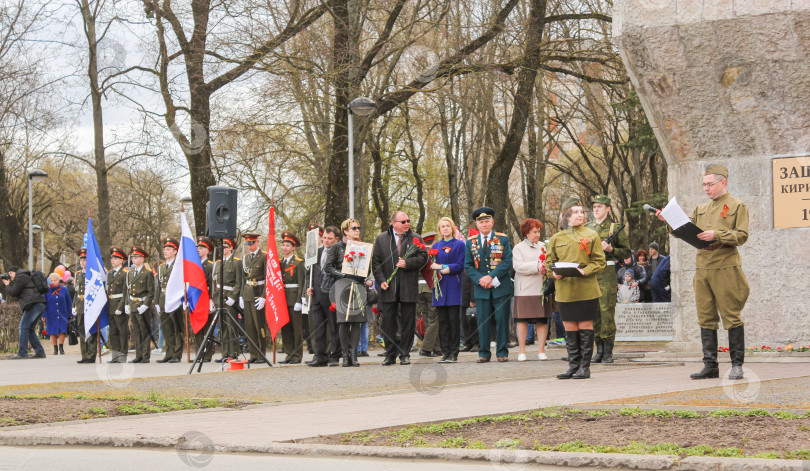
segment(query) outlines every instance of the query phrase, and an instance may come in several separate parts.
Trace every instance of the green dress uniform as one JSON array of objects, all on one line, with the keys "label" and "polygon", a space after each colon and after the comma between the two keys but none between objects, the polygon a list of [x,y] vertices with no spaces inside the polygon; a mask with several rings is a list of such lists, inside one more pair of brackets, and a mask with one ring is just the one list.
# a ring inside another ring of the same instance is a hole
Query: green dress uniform
[{"label": "green dress uniform", "polygon": [[117,270],[111,269],[107,274],[108,315],[110,328],[109,333],[109,340],[111,352],[111,358],[110,362],[119,363],[125,362],[128,350],[129,334],[129,325],[130,315],[125,314],[126,278],[128,269],[121,266]]},{"label": "green dress uniform", "polygon": [[[214,312],[209,311],[208,318],[203,328],[194,334],[195,340],[195,348],[197,352],[201,346],[204,339],[205,335],[209,328],[213,319]],[[206,284],[209,288],[209,293],[213,293],[212,284],[213,261],[206,259],[201,262],[206,279]],[[213,347],[207,350],[204,356],[204,361],[211,361],[214,351]],[[213,305],[213,298],[211,298],[209,302]]]},{"label": "green dress uniform", "polygon": [[[606,268],[595,275],[601,291],[599,302],[600,306],[600,316],[594,323],[594,333],[597,352],[592,361],[596,363],[604,362],[609,363],[613,362],[612,352],[616,334],[615,311],[617,300],[616,263],[628,257],[631,253],[627,236],[623,230],[616,233],[620,225],[605,218],[601,223],[593,220],[584,226],[597,232],[601,241],[616,234],[610,244],[613,248],[612,252],[605,251]],[[599,197],[594,198],[594,202],[602,203],[606,199],[610,206],[610,200],[603,195],[598,195],[605,198],[598,201]]]},{"label": "green dress uniform", "polygon": [[[246,254],[243,261],[244,271],[244,282],[242,286],[241,295],[244,301],[244,307],[243,316],[245,320],[245,329],[248,336],[259,348],[263,356],[266,353],[269,335],[269,330],[266,319],[264,307],[259,310],[256,306],[257,299],[265,298],[266,266],[267,254],[261,250]],[[250,344],[250,362],[264,361],[259,355],[258,351]]]},{"label": "green dress uniform", "polygon": [[132,326],[132,333],[135,344],[135,359],[129,362],[133,363],[148,363],[150,359],[150,342],[152,338],[150,322],[152,311],[151,307],[153,302],[155,293],[154,275],[145,263],[139,268],[134,267],[126,274],[127,290],[127,296],[126,301],[130,311]]},{"label": "green dress uniform", "polygon": [[281,332],[285,355],[284,363],[301,363],[303,356],[303,336],[302,325],[303,319],[301,310],[294,310],[296,304],[300,304],[305,292],[305,279],[306,272],[303,259],[294,254],[281,261],[282,279],[285,286],[285,293],[290,321],[282,327]]},{"label": "green dress uniform", "polygon": [[84,311],[84,300],[86,277],[86,272],[83,270],[76,274],[74,282],[76,290],[73,305],[76,311],[77,325],[79,330],[81,358],[82,363],[94,363],[97,355],[97,332],[91,334],[85,338]]},{"label": "green dress uniform", "polygon": [[177,262],[176,258],[170,262],[163,263],[158,267],[157,276],[157,280],[160,291],[158,306],[160,311],[160,324],[163,331],[164,343],[164,358],[157,362],[162,363],[170,362],[175,363],[180,362],[184,348],[185,331],[184,310],[182,306],[168,313],[165,308],[166,296],[166,289],[172,270]]},{"label": "green dress uniform", "polygon": [[[220,273],[219,261],[215,262],[212,268],[214,283],[213,299],[216,307],[226,309],[231,316],[221,312],[219,319],[220,325],[219,331],[222,359],[233,358],[238,358],[239,352],[239,331],[233,320],[238,320],[239,315],[238,306],[238,300],[242,284],[243,275],[242,260],[232,254],[222,262],[223,280],[219,281]],[[220,290],[224,296],[224,304],[220,305]]]}]

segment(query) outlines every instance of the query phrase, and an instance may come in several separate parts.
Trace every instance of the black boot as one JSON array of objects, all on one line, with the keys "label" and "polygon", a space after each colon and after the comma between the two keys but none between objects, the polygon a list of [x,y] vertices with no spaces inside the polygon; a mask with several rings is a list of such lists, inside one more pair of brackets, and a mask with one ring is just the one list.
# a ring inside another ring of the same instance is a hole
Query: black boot
[{"label": "black boot", "polygon": [[557,379],[571,379],[579,368],[581,351],[579,341],[579,331],[566,331],[566,345],[568,356],[569,367],[567,371],[557,375]]},{"label": "black boot", "polygon": [[597,353],[591,360],[592,363],[600,363],[603,361],[604,351],[604,342],[601,338],[596,338],[595,341]]},{"label": "black boot", "polygon": [[703,352],[703,359],[704,367],[700,372],[690,375],[690,378],[695,379],[719,378],[719,370],[717,360],[718,343],[716,330],[705,329],[701,328],[701,337]]},{"label": "black boot", "polygon": [[64,345],[62,344],[58,344],[59,352],[62,356],[63,355],[65,354],[64,348]]},{"label": "black boot", "polygon": [[58,346],[54,345],[53,347],[54,351],[53,355],[58,355]]},{"label": "black boot", "polygon": [[729,346],[729,351],[731,359],[732,368],[729,374],[729,379],[736,380],[743,379],[743,372],[742,367],[744,360],[745,345],[744,336],[744,326],[742,325],[728,330]]},{"label": "black boot", "polygon": [[351,362],[349,350],[345,349],[342,352],[342,367],[347,367],[351,366]]},{"label": "black boot", "polygon": [[604,340],[604,353],[602,361],[604,363],[614,363],[613,352],[614,344],[613,340]]},{"label": "black boot", "polygon": [[594,336],[594,330],[581,330],[579,331],[581,356],[579,369],[577,371],[572,377],[575,379],[585,379],[590,378],[590,373],[591,355],[593,354]]},{"label": "black boot", "polygon": [[351,366],[355,367],[359,367],[360,366],[356,356],[357,352],[356,349],[351,349],[350,357],[351,365]]}]

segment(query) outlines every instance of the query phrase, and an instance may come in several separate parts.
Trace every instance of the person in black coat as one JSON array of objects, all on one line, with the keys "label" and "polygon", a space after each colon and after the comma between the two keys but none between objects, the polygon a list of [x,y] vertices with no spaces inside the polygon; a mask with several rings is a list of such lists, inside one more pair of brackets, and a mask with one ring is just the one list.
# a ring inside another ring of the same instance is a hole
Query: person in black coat
[{"label": "person in black coat", "polygon": [[[318,262],[310,267],[312,271],[312,286],[306,291],[311,298],[310,313],[313,325],[313,335],[315,355],[313,361],[308,365],[313,367],[330,366],[338,366],[341,355],[341,351],[336,317],[336,313],[329,309],[330,304],[329,292],[334,281],[332,277],[325,273],[325,269],[331,249],[340,240],[340,233],[336,227],[330,226],[325,229],[322,235],[323,246],[318,249]],[[330,342],[327,341],[327,328],[331,333]],[[326,348],[330,343],[331,351]]]},{"label": "person in black coat", "polygon": [[[406,253],[416,244],[423,245],[421,236],[410,230],[410,220],[407,214],[401,211],[395,211],[391,219],[391,224],[386,231],[378,235],[374,245],[372,263],[374,278],[381,290],[378,303],[381,308],[381,326],[386,348],[386,355],[382,365],[386,366],[394,363],[398,355],[402,365],[410,364],[410,351],[413,344],[416,306],[418,295],[418,281],[421,270],[427,262],[427,252],[421,248],[417,248],[405,259]],[[397,338],[398,322],[399,326],[399,342]],[[395,275],[388,281],[396,271]]]},{"label": "person in black coat", "polygon": [[28,348],[29,342],[35,353],[35,358],[45,358],[46,354],[37,336],[35,326],[46,308],[46,302],[43,294],[36,290],[30,270],[11,267],[8,274],[10,279],[2,279],[6,287],[6,295],[17,298],[23,313],[19,326],[19,344],[18,353],[9,359],[23,359],[28,358]]}]

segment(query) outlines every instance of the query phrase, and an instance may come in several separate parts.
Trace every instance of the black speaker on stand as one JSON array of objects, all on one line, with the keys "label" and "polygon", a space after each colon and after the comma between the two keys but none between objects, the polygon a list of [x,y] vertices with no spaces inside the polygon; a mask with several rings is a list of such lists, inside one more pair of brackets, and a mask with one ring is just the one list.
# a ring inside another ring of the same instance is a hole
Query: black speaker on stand
[{"label": "black speaker on stand", "polygon": [[237,190],[233,188],[218,186],[211,186],[207,188],[209,192],[209,200],[207,204],[207,219],[206,236],[213,238],[218,238],[227,237],[232,238],[237,236]]}]

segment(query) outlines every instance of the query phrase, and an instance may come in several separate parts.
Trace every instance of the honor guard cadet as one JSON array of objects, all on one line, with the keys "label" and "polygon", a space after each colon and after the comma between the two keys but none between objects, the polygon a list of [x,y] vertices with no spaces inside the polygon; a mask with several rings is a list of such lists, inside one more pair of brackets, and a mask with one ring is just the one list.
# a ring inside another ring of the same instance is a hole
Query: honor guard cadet
[{"label": "honor guard cadet", "polygon": [[113,246],[110,250],[110,257],[112,269],[108,271],[106,284],[108,301],[109,336],[111,355],[110,363],[124,363],[126,359],[129,339],[129,324],[130,316],[125,313],[126,281],[128,269],[123,266],[126,255],[122,248]]},{"label": "honor guard cadet", "polygon": [[280,363],[292,364],[301,363],[303,355],[302,306],[305,284],[305,271],[304,260],[293,252],[300,244],[299,240],[291,231],[283,231],[281,247],[282,255],[281,265],[283,282],[285,286],[285,293],[290,321],[281,328],[282,340],[286,357]]},{"label": "honor guard cadet", "polygon": [[[213,252],[214,244],[210,238],[203,236],[198,236],[197,241],[197,249],[203,268],[206,279],[206,283],[210,294],[214,292],[212,282],[213,268],[213,264],[208,255]],[[214,300],[212,296],[209,300],[209,316],[203,328],[195,334],[195,349],[198,351],[211,324],[214,312]],[[203,359],[206,362],[211,362],[214,351],[214,348],[208,348]]]},{"label": "honor guard cadet", "polygon": [[165,262],[160,264],[157,271],[157,279],[160,292],[159,301],[156,307],[160,317],[160,324],[163,331],[165,357],[156,363],[180,363],[183,352],[185,327],[184,312],[182,305],[171,312],[166,312],[165,306],[166,296],[166,288],[173,268],[174,268],[176,256],[179,249],[179,240],[169,237],[164,240],[163,251]]},{"label": "honor guard cadet", "polygon": [[617,300],[616,263],[631,255],[628,239],[620,224],[610,221],[608,217],[611,210],[611,199],[605,195],[596,195],[592,200],[592,208],[595,219],[584,226],[598,232],[606,259],[607,269],[599,271],[596,276],[601,291],[600,304],[600,318],[594,321],[595,342],[597,351],[592,360],[593,363],[613,363],[613,349],[616,335],[615,312]]},{"label": "honor guard cadet", "polygon": [[493,315],[496,323],[496,355],[499,362],[508,361],[509,314],[511,297],[513,293],[513,286],[510,276],[512,265],[512,252],[507,234],[493,231],[495,211],[491,208],[483,207],[476,210],[471,214],[479,233],[469,238],[466,244],[465,261],[465,270],[474,286],[474,296],[476,305],[479,336],[479,363],[489,362],[491,357],[490,344],[490,325]]},{"label": "honor guard cadet", "polygon": [[[258,241],[259,235],[255,233],[245,233],[243,237],[248,253],[243,256],[244,282],[242,286],[240,303],[244,306],[243,316],[245,320],[245,329],[248,336],[260,349],[263,356],[266,352],[269,334],[269,330],[264,312],[265,298],[266,268],[267,254],[261,250]],[[250,356],[249,363],[266,363],[253,346],[249,344]]]},{"label": "honor guard cadet", "polygon": [[90,335],[89,337],[85,338],[84,314],[84,300],[86,277],[86,249],[82,248],[77,251],[79,259],[81,270],[75,274],[75,299],[73,303],[77,320],[77,324],[79,331],[80,340],[81,359],[76,363],[94,363],[96,358],[97,350],[97,332]]},{"label": "honor guard cadet", "polygon": [[145,262],[148,253],[140,246],[132,246],[130,256],[132,267],[126,276],[127,293],[125,310],[126,314],[131,315],[132,327],[132,333],[136,348],[135,358],[129,363],[150,363],[150,341],[152,337],[150,322],[151,318],[151,306],[155,295],[154,276],[151,270]]},{"label": "honor guard cadet", "polygon": [[[220,327],[219,332],[222,357],[217,362],[225,362],[228,358],[235,359],[239,356],[239,330],[233,322],[239,318],[238,302],[243,276],[242,262],[239,258],[234,257],[233,250],[236,246],[235,239],[223,238],[223,260],[222,265],[223,277],[220,281],[220,262],[216,260],[212,269],[214,284],[213,300],[217,309],[226,309],[230,316],[223,311],[219,317]],[[220,292],[222,292],[225,305],[220,305]]]}]

